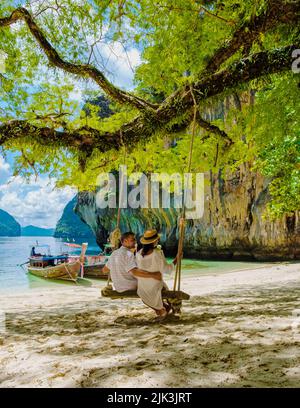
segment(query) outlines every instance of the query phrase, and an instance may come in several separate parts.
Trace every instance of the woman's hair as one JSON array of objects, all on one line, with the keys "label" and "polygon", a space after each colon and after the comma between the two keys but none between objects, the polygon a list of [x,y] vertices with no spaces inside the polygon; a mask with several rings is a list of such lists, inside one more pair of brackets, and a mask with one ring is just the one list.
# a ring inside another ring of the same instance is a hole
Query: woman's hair
[{"label": "woman's hair", "polygon": [[155,248],[154,243],[149,243],[151,244],[142,244],[142,251],[141,253],[143,257],[153,250]]}]

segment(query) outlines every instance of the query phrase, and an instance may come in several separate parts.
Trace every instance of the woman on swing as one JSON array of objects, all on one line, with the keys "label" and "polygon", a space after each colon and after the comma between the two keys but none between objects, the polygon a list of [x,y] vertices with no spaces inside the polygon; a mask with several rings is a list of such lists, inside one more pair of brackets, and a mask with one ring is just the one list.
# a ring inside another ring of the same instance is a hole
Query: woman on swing
[{"label": "woman on swing", "polygon": [[[142,249],[136,254],[137,267],[148,272],[153,272],[160,271],[163,277],[164,273],[169,274],[174,270],[174,266],[177,262],[177,257],[173,260],[172,264],[168,264],[162,250],[157,247],[160,237],[155,229],[145,231],[145,232],[140,241],[142,245]],[[163,302],[161,293],[163,288],[169,289],[164,281],[164,280],[158,280],[149,278],[137,277],[138,283],[137,293],[143,302],[152,309],[154,309],[159,318],[165,318],[171,309],[169,305]]]}]

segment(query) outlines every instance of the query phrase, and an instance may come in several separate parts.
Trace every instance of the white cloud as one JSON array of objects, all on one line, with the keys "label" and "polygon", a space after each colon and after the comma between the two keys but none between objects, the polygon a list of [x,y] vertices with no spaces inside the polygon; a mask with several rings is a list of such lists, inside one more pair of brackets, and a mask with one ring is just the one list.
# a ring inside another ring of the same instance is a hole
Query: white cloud
[{"label": "white cloud", "polygon": [[9,163],[6,162],[2,156],[0,156],[0,175],[3,172],[8,173],[10,169],[10,167]]},{"label": "white cloud", "polygon": [[1,155],[0,157],[0,185],[3,183],[5,183],[10,175],[10,167],[9,163],[5,161],[5,160]]},{"label": "white cloud", "polygon": [[[108,34],[108,26],[104,26],[101,33],[102,41],[98,43],[94,48],[94,57],[96,54],[97,61],[91,61],[96,67],[106,75],[109,80],[116,86],[129,90],[133,89],[134,70],[141,64],[141,56],[139,51],[136,47],[129,48],[125,48],[121,42],[108,40],[107,36]],[[88,36],[87,41],[90,46],[95,43],[96,37]]]},{"label": "white cloud", "polygon": [[110,79],[114,82],[114,84],[120,87],[128,89],[133,89],[133,83],[134,71],[141,62],[141,58],[140,53],[137,48],[125,49],[120,42],[112,42],[110,43],[102,43],[98,46],[98,50],[106,64],[106,68],[111,74],[108,75]]},{"label": "white cloud", "polygon": [[74,86],[74,90],[69,93],[69,98],[74,101],[81,102],[82,100],[82,88],[81,90],[79,83],[75,88]]},{"label": "white cloud", "polygon": [[54,188],[55,184],[55,180],[44,177],[40,177],[36,180],[32,177],[29,185],[19,176],[10,178],[7,184],[0,185],[0,208],[8,212],[18,220],[22,226],[33,225],[45,228],[55,227],[58,220],[61,216],[65,205],[73,198],[76,193],[74,189],[68,187],[61,189]]}]

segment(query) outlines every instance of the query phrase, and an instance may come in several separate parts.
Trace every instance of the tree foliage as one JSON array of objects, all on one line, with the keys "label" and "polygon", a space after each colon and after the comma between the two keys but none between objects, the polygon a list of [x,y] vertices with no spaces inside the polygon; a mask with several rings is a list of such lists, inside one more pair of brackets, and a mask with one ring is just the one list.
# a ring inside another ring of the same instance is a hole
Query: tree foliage
[{"label": "tree foliage", "polygon": [[[58,178],[58,186],[69,184],[82,189],[94,188],[97,173],[117,169],[124,161],[123,151],[126,145],[126,163],[131,171],[184,171],[189,147],[191,114],[194,92],[198,108],[197,129],[192,167],[194,171],[233,169],[248,161],[255,170],[270,178],[270,191],[273,197],[269,212],[275,216],[299,209],[299,144],[299,74],[291,72],[292,51],[300,47],[299,20],[300,6],[297,0],[213,0],[209,1],[179,0],[89,0],[29,0],[16,2],[5,0],[0,5],[0,33],[1,49],[7,55],[5,72],[0,76],[0,146],[15,153],[15,172],[27,176],[33,173],[47,172]],[[105,56],[105,50],[116,45],[127,55],[134,48],[141,52],[141,63],[134,71],[135,88],[130,92],[115,86]],[[92,102],[105,97],[110,101],[111,116],[99,114],[99,106]],[[252,94],[253,98],[243,103],[244,96]],[[84,102],[77,98],[79,88]]]}]

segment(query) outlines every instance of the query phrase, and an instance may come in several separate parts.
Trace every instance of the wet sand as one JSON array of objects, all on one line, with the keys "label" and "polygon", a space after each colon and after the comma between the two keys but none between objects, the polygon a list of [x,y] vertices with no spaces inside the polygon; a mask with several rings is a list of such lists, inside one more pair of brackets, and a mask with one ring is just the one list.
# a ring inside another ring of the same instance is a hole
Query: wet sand
[{"label": "wet sand", "polygon": [[192,295],[190,300],[185,302],[180,318],[171,316],[161,323],[154,321],[154,314],[138,300],[111,300],[100,297],[100,289],[105,283],[93,281],[91,286],[56,285],[52,287],[31,289],[23,292],[0,294],[0,387],[300,387],[300,263],[281,263],[252,270],[183,278],[182,289]]}]

